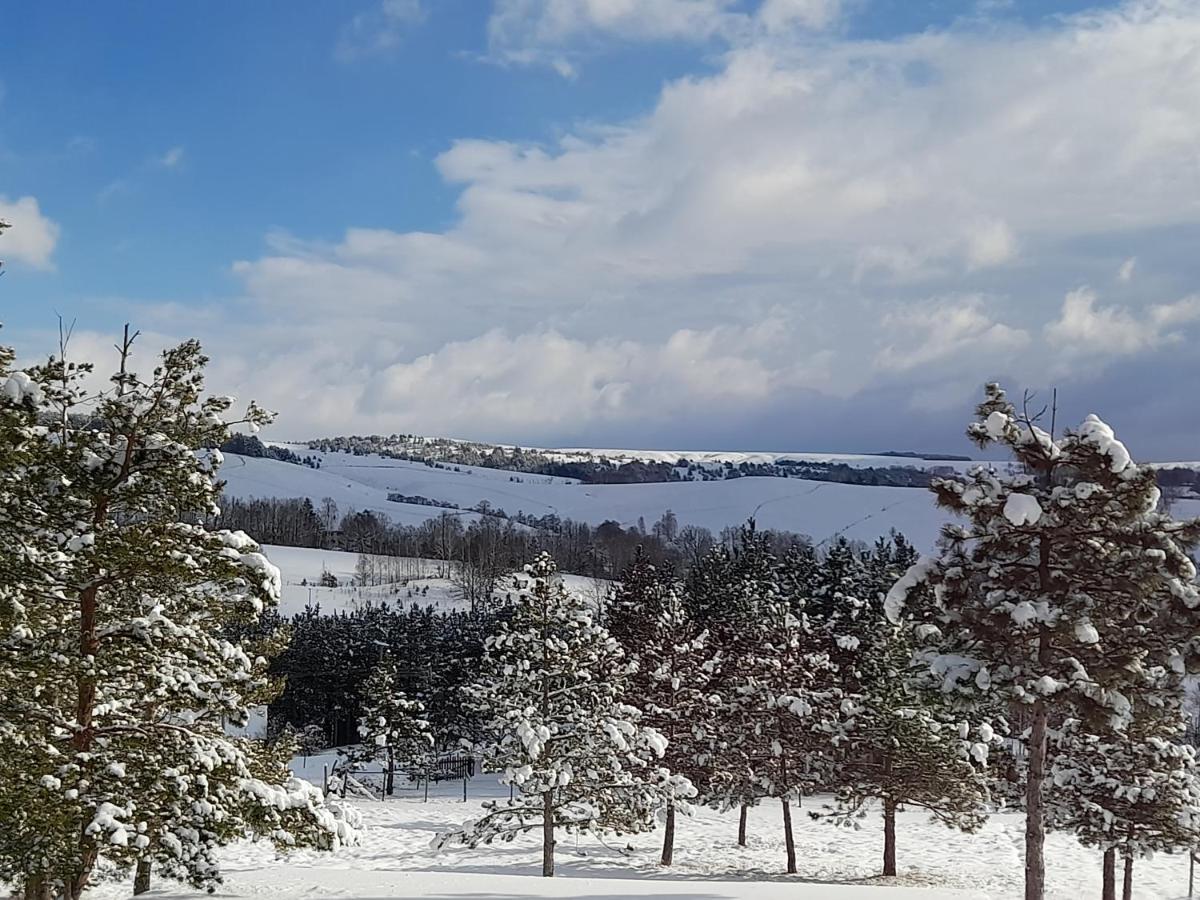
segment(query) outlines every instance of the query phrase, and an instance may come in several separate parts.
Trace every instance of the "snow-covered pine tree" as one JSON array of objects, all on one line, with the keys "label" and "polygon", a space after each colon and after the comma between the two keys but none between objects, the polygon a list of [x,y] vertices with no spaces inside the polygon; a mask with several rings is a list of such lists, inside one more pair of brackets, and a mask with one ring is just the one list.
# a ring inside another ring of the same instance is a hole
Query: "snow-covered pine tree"
[{"label": "snow-covered pine tree", "polygon": [[400,689],[399,664],[389,655],[379,661],[365,680],[360,693],[360,714],[357,731],[362,744],[355,758],[359,762],[381,762],[384,767],[385,793],[390,796],[394,793],[394,776],[397,766],[407,773],[427,773],[434,751],[434,737],[425,716],[425,706],[418,700],[408,698]]},{"label": "snow-covered pine tree", "polygon": [[693,732],[698,764],[706,771],[700,802],[720,810],[739,808],[738,845],[746,846],[748,809],[763,799],[762,787],[755,775],[751,757],[759,751],[747,737],[754,727],[737,689],[758,649],[759,603],[764,596],[778,594],[778,567],[767,540],[751,519],[737,534],[732,544],[715,547],[689,574],[684,594],[688,614],[709,636],[710,655],[705,665],[709,717]]},{"label": "snow-covered pine tree", "polygon": [[745,590],[759,592],[752,602],[756,611],[746,648],[726,677],[733,699],[735,721],[742,727],[728,738],[749,760],[751,799],[774,798],[781,802],[788,874],[798,871],[791,806],[826,780],[832,769],[833,754],[843,739],[855,704],[838,683],[837,672],[820,634],[813,631],[803,611],[803,599],[781,595],[772,575],[768,580],[756,578]]},{"label": "snow-covered pine tree", "polygon": [[674,775],[660,765],[666,739],[641,723],[639,710],[620,701],[626,694],[630,668],[618,643],[594,620],[592,611],[560,583],[552,557],[545,553],[525,569],[527,580],[515,599],[510,617],[488,641],[479,678],[471,693],[484,718],[485,742],[482,749],[485,766],[502,772],[501,783],[514,785],[519,792],[512,801],[485,801],[483,816],[435,839],[437,848],[456,842],[473,847],[541,827],[543,839],[543,876],[554,876],[556,834],[560,828],[570,832],[596,829],[635,834],[653,827],[656,812],[672,796],[678,804],[692,790],[685,777]]},{"label": "snow-covered pine tree", "polygon": [[1123,731],[1107,727],[1091,728],[1079,719],[1068,719],[1053,731],[1051,776],[1054,786],[1047,803],[1049,824],[1054,828],[1074,832],[1083,844],[1103,849],[1102,900],[1115,900],[1115,864],[1118,853],[1124,862],[1124,900],[1130,900],[1134,860],[1160,852],[1191,851],[1200,845],[1200,769],[1194,748],[1183,742],[1184,721],[1177,704],[1167,703],[1165,707],[1151,707],[1140,711]]},{"label": "snow-covered pine tree", "polygon": [[[248,706],[264,701],[272,688],[265,656],[250,642],[228,637],[232,630],[252,623],[277,602],[280,575],[245,534],[207,531],[201,522],[217,505],[219,453],[208,451],[229,437],[224,418],[233,400],[201,397],[204,359],[195,341],[167,351],[150,379],[143,381],[126,366],[131,339],[127,335],[120,369],[100,397],[87,395],[80,380],[91,368],[57,359],[26,371],[6,371],[0,389],[0,768],[0,878],[20,886],[27,898],[80,897],[101,860],[121,870],[148,859],[200,886],[220,880],[213,850],[223,842],[250,835],[269,837],[281,845],[336,845],[353,834],[313,787],[290,777],[285,764],[256,742],[225,737],[223,723],[245,723]],[[267,415],[251,404],[248,424],[265,423]]]},{"label": "snow-covered pine tree", "polygon": [[[622,646],[631,665],[627,696],[621,699],[642,711],[642,723],[656,730],[667,742],[662,762],[671,772],[685,775],[698,791],[706,782],[707,769],[698,763],[697,734],[703,735],[716,724],[707,689],[708,635],[694,623],[673,579],[653,566],[639,547],[608,607],[607,628]],[[661,865],[668,866],[673,862],[677,807],[674,796],[667,796]]]},{"label": "snow-covered pine tree", "polygon": [[[993,734],[990,726],[983,729],[982,740],[969,741],[938,691],[926,690],[922,682],[911,678],[913,649],[910,619],[893,624],[884,613],[884,594],[918,557],[901,535],[879,540],[868,557],[857,553],[844,543],[835,544],[817,572],[817,602],[809,621],[813,630],[825,633],[843,689],[855,699],[854,726],[838,747],[833,804],[811,816],[854,827],[874,801],[881,805],[884,825],[883,875],[896,876],[896,812],[906,807],[924,809],[945,825],[972,832],[983,823],[988,786],[982,769]],[[910,610],[919,598],[910,597]]]},{"label": "snow-covered pine tree", "polygon": [[605,605],[602,624],[629,656],[642,640],[646,629],[657,613],[662,598],[675,579],[669,568],[661,569],[652,562],[643,546],[639,544],[630,563],[622,572]]},{"label": "snow-covered pine tree", "polygon": [[1045,789],[1051,722],[1107,719],[1117,731],[1136,726],[1137,697],[1161,694],[1160,670],[1194,671],[1200,663],[1200,596],[1189,551],[1200,534],[1200,522],[1178,522],[1157,511],[1159,493],[1152,468],[1137,466],[1109,426],[1093,415],[1060,439],[1039,427],[1037,414],[1018,413],[999,386],[992,384],[967,433],[981,448],[1000,443],[1011,452],[1023,471],[1006,477],[980,466],[965,480],[943,478],[932,483],[940,505],[967,518],[967,523],[945,528],[940,555],[912,566],[888,596],[889,610],[897,618],[911,589],[931,585],[936,603],[913,631],[932,670],[947,692],[969,702],[995,699],[1026,707],[1030,727],[1022,737],[1027,751],[1025,806],[1025,898],[1044,898]]}]

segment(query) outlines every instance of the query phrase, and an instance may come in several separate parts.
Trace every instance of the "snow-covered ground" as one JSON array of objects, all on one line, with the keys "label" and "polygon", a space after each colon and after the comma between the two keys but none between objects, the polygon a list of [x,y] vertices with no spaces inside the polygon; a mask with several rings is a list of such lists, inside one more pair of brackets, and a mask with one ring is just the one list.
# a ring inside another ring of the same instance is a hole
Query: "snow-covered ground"
[{"label": "snow-covered ground", "polygon": [[911,488],[860,486],[769,477],[751,477],[720,481],[635,484],[591,484],[470,467],[455,471],[381,457],[323,453],[320,470],[273,460],[228,455],[220,476],[227,482],[226,493],[236,497],[309,497],[315,503],[332,496],[342,513],[351,509],[378,512],[401,524],[414,524],[444,513],[445,509],[387,501],[388,492],[453,503],[464,509],[485,501],[512,514],[519,511],[538,516],[550,514],[596,524],[610,519],[628,527],[643,518],[648,526],[670,508],[681,523],[703,526],[716,532],[754,516],[761,527],[785,529],[807,534],[819,541],[838,533],[870,541],[896,527],[920,547],[932,547],[943,518],[927,491]]},{"label": "snow-covered ground", "polygon": [[[493,781],[482,776],[468,784],[469,802],[462,802],[462,782],[434,785],[427,804],[417,788],[406,788],[387,802],[355,800],[366,821],[360,845],[331,855],[305,851],[279,859],[267,845],[240,845],[224,853],[227,881],[219,896],[257,898],[436,898],[440,900],[517,900],[526,896],[599,900],[659,897],[702,900],[1016,900],[1021,896],[1023,823],[1015,813],[996,814],[975,836],[948,830],[915,813],[900,814],[898,859],[901,873],[895,880],[878,878],[882,841],[878,815],[863,820],[861,830],[839,828],[798,815],[795,819],[800,873],[784,876],[784,853],[779,805],[767,804],[750,812],[748,847],[736,846],[737,815],[704,810],[679,822],[675,865],[668,871],[658,866],[659,832],[626,839],[561,836],[557,854],[558,878],[541,879],[539,835],[524,835],[512,843],[476,849],[454,848],[434,854],[429,845],[433,836],[476,814],[481,798],[508,794]],[[1066,836],[1050,835],[1047,850],[1050,900],[1078,900],[1099,895],[1099,855]],[[1187,895],[1187,857],[1164,855],[1136,866],[1134,897],[1138,900],[1173,900]],[[319,784],[331,755],[295,761],[296,773]],[[158,896],[200,897],[182,887],[159,884]],[[125,895],[125,887],[112,885],[94,892],[104,897]]]},{"label": "snow-covered ground", "polygon": [[[803,532],[819,542],[839,534],[869,542],[895,528],[924,550],[932,549],[946,514],[935,508],[931,492],[916,488],[863,486],[770,477],[749,477],[727,480],[632,484],[585,484],[572,480],[467,466],[443,469],[391,458],[308,451],[323,461],[320,469],[272,460],[227,454],[221,473],[228,495],[241,498],[308,497],[315,503],[332,496],[343,514],[351,509],[377,512],[400,524],[417,524],[447,512],[444,508],[391,502],[386,498],[391,492],[454,504],[464,510],[485,500],[494,508],[540,516],[552,514],[596,525],[610,519],[627,528],[642,519],[649,526],[669,508],[682,525],[699,525],[718,533],[725,527],[740,525],[753,515],[761,527]],[[1180,517],[1200,515],[1200,500],[1177,501],[1173,512]],[[461,512],[466,519],[478,519],[478,514]]]},{"label": "snow-covered ground", "polygon": [[[409,558],[388,559],[402,575],[402,581],[378,586],[360,587],[354,583],[358,554],[332,550],[265,545],[263,549],[272,563],[280,569],[283,581],[280,614],[287,616],[302,612],[306,605],[318,605],[325,614],[352,609],[362,604],[387,602],[393,605],[408,606],[414,603],[443,610],[468,608],[453,578],[447,576],[447,563],[436,560]],[[567,589],[592,602],[605,596],[611,583],[603,579],[595,579],[565,573],[562,577]],[[323,572],[328,572],[338,579],[339,587],[321,587],[319,583]],[[503,582],[497,590],[506,591],[510,585]]]}]

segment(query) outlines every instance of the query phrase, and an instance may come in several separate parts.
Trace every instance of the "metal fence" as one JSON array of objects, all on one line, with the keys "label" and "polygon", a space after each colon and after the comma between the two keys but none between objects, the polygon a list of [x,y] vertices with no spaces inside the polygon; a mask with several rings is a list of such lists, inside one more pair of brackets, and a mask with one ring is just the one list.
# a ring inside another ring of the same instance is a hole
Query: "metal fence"
[{"label": "metal fence", "polygon": [[474,757],[462,750],[440,755],[422,769],[408,769],[397,767],[390,771],[385,768],[365,769],[352,766],[342,760],[336,763],[332,771],[326,765],[323,785],[325,794],[335,793],[344,798],[350,791],[365,797],[384,799],[388,796],[389,780],[393,789],[391,793],[407,790],[423,793],[423,800],[428,802],[430,783],[461,780],[463,802],[468,801],[468,784],[475,774],[476,764]]}]

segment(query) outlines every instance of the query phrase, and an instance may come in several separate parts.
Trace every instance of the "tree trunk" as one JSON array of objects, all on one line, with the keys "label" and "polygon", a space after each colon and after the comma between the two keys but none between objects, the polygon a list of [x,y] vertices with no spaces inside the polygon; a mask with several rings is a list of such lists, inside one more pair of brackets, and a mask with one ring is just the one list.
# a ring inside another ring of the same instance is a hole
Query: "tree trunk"
[{"label": "tree trunk", "polygon": [[1102,900],[1116,900],[1115,879],[1115,863],[1116,853],[1115,848],[1108,848],[1103,855]]},{"label": "tree trunk", "polygon": [[1045,835],[1043,786],[1045,775],[1047,744],[1047,711],[1043,700],[1035,702],[1029,742],[1029,756],[1026,791],[1025,870],[1025,900],[1044,900],[1045,885],[1044,843]]},{"label": "tree trunk", "polygon": [[738,839],[738,846],[745,847],[747,843],[747,826],[748,806],[743,803],[740,808]]},{"label": "tree trunk", "polygon": [[146,859],[140,859],[137,864],[133,892],[135,896],[148,892],[151,884],[151,870],[152,864],[150,860]]},{"label": "tree trunk", "polygon": [[1122,896],[1123,900],[1132,900],[1133,876],[1133,866],[1134,860],[1132,855],[1128,855],[1124,861],[1123,885]]},{"label": "tree trunk", "polygon": [[787,854],[787,874],[796,874],[797,870],[795,845],[790,805],[788,799],[783,799],[782,804],[786,850]]},{"label": "tree trunk", "polygon": [[673,848],[675,835],[676,817],[676,811],[674,803],[669,803],[667,807],[663,847],[661,861],[661,865],[666,866],[671,866],[673,862]]},{"label": "tree trunk", "polygon": [[[1043,788],[1046,776],[1048,710],[1044,698],[1034,702],[1028,750],[1029,754],[1026,791],[1025,872],[1025,900],[1045,900],[1045,866],[1044,855],[1045,833],[1045,818]],[[1040,592],[1045,596],[1053,590],[1051,540],[1043,533],[1038,541],[1038,580]],[[1037,667],[1044,672],[1049,669],[1053,651],[1047,628],[1043,625],[1039,632],[1037,651]],[[1046,459],[1047,464],[1039,473],[1039,484],[1047,490],[1051,487],[1053,475],[1053,460]]]},{"label": "tree trunk", "polygon": [[896,801],[890,797],[885,797],[883,807],[884,829],[884,843],[883,876],[896,876],[897,872],[896,861]]},{"label": "tree trunk", "polygon": [[386,792],[386,796],[393,796],[394,792],[394,772],[395,764],[394,751],[392,747],[388,747],[387,754]]},{"label": "tree trunk", "polygon": [[543,860],[542,873],[543,877],[553,877],[555,873],[554,851],[555,845],[554,812],[552,792],[547,791],[543,796]]}]

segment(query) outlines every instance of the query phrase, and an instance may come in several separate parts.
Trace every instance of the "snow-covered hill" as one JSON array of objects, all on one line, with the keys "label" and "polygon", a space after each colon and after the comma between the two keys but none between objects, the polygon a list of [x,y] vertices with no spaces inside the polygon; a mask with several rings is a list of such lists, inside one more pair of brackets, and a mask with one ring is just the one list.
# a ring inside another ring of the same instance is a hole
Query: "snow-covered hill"
[{"label": "snow-covered hill", "polygon": [[595,524],[611,519],[627,527],[642,519],[650,525],[669,508],[681,523],[706,527],[716,532],[754,516],[761,527],[793,530],[820,541],[837,534],[870,541],[896,527],[920,547],[931,547],[944,516],[934,508],[931,495],[922,489],[860,486],[769,477],[749,477],[718,481],[632,484],[584,484],[568,479],[464,466],[448,469],[388,458],[331,453],[312,454],[322,458],[319,469],[271,460],[228,455],[221,473],[228,495],[236,497],[309,497],[314,503],[331,496],[343,512],[351,509],[378,512],[401,524],[415,524],[443,513],[441,508],[388,501],[388,493],[419,496],[467,509],[485,501],[495,508],[539,516],[550,514]]},{"label": "snow-covered hill", "polygon": [[[649,526],[668,509],[674,511],[681,525],[694,524],[719,532],[723,527],[740,525],[753,515],[761,527],[784,529],[806,534],[819,542],[840,534],[869,542],[895,528],[921,548],[932,548],[945,515],[934,507],[932,495],[923,489],[880,486],[864,486],[771,477],[749,477],[712,481],[623,484],[584,484],[572,479],[468,466],[441,468],[391,458],[308,451],[322,461],[319,469],[273,460],[228,454],[221,472],[229,497],[309,497],[314,503],[331,496],[343,513],[351,509],[377,512],[400,524],[417,524],[445,513],[444,508],[388,501],[389,492],[457,505],[466,519],[479,518],[467,510],[485,500],[493,508],[539,516],[552,514],[597,525],[609,519],[627,527],[643,519]],[[1200,514],[1200,500],[1179,501],[1174,511],[1181,516]]]}]

